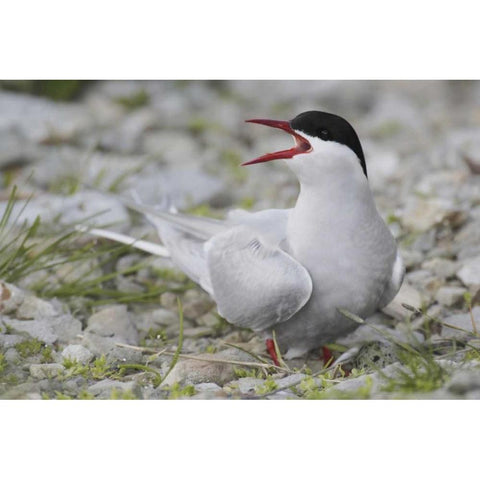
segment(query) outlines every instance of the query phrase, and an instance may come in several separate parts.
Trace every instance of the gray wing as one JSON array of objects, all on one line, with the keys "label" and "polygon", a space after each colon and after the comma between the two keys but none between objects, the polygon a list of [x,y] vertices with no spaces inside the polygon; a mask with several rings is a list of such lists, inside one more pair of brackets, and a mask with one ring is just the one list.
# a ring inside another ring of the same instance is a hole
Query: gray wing
[{"label": "gray wing", "polygon": [[309,274],[303,266],[277,246],[270,243],[256,231],[245,225],[238,225],[212,237],[205,245],[206,260],[213,297],[217,303],[219,313],[231,323],[256,330],[264,330],[287,320],[304,306],[310,297],[312,290],[312,282]]},{"label": "gray wing", "polygon": [[272,245],[285,246],[287,225],[289,213],[291,209],[268,209],[256,212],[250,212],[240,209],[236,209],[229,212],[227,218],[229,223],[233,225],[244,225],[248,226],[260,234],[267,241]]}]

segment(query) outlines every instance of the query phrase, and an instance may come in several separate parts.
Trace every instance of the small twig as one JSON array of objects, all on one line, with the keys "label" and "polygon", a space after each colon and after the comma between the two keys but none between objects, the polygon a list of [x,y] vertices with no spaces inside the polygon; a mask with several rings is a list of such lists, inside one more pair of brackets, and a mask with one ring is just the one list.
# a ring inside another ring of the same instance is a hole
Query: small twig
[{"label": "small twig", "polygon": [[[178,356],[179,358],[195,360],[205,362],[221,363],[226,364],[237,365],[249,367],[264,368],[272,368],[289,373],[289,370],[283,367],[278,367],[272,364],[267,363],[251,362],[221,359],[208,358],[187,354],[179,354]],[[170,352],[164,351],[159,352],[151,348],[147,347],[140,347],[132,345],[120,343],[116,343],[115,345],[120,347],[162,355],[174,356],[176,354],[174,352]]]}]

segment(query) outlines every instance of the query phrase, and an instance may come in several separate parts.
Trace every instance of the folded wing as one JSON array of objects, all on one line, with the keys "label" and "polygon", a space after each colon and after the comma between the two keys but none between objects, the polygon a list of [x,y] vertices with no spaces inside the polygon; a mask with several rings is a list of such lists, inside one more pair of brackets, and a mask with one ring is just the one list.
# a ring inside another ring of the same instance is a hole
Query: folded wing
[{"label": "folded wing", "polygon": [[276,324],[287,320],[304,306],[310,297],[312,290],[311,278],[306,269],[298,262],[277,246],[269,243],[256,231],[245,225],[238,225],[212,237],[205,245],[207,267],[213,296],[218,306],[218,312],[230,322],[242,327],[260,330],[271,328]]}]

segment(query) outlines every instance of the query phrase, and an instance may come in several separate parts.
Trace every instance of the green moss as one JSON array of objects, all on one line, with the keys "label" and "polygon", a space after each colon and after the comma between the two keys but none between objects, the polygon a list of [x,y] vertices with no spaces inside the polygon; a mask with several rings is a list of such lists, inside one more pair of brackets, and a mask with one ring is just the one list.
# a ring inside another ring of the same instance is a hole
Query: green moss
[{"label": "green moss", "polygon": [[80,375],[87,379],[90,369],[88,365],[85,365],[75,360],[66,357],[63,361],[63,365],[66,370],[63,375],[66,378],[68,378]]},{"label": "green moss", "polygon": [[387,392],[402,392],[406,393],[429,392],[436,390],[443,386],[450,376],[446,370],[436,362],[432,354],[428,352],[420,352],[414,353],[406,351],[399,351],[398,356],[404,368],[397,368],[392,377],[381,374],[387,383],[381,389]]},{"label": "green moss", "polygon": [[252,208],[255,204],[256,201],[255,198],[251,197],[245,197],[240,201],[239,206],[240,208],[247,209],[247,210]]},{"label": "green moss", "polygon": [[19,378],[14,374],[9,374],[2,379],[2,383],[3,382],[9,385],[17,385],[19,382]]},{"label": "green moss", "polygon": [[182,388],[179,383],[176,382],[169,387],[165,388],[169,393],[168,398],[171,399],[178,399],[184,397],[190,397],[195,395],[196,391],[194,385],[188,385]]},{"label": "green moss", "polygon": [[75,99],[80,94],[82,90],[88,82],[84,80],[4,80],[0,82],[0,86],[5,89],[46,97],[56,101],[66,101]]},{"label": "green moss", "polygon": [[168,339],[165,329],[161,328],[150,328],[147,333],[146,337],[145,338],[146,340],[150,340],[162,343],[167,341]]},{"label": "green moss", "polygon": [[29,339],[16,344],[15,348],[22,358],[26,358],[38,354],[42,350],[43,344],[37,339]]},{"label": "green moss", "polygon": [[90,393],[86,390],[84,389],[80,391],[77,398],[81,400],[91,400],[95,398],[93,394]]},{"label": "green moss", "polygon": [[107,362],[105,355],[97,358],[91,363],[85,365],[75,360],[68,358],[64,358],[63,365],[66,370],[63,375],[64,378],[68,378],[79,375],[87,379],[96,380],[101,380],[112,376],[119,373],[119,370],[115,369],[110,365]]},{"label": "green moss", "polygon": [[155,388],[161,384],[162,378],[160,374],[156,369],[151,367],[147,365],[137,364],[124,364],[119,367],[119,375],[123,376],[133,370],[134,371],[139,370],[145,372],[150,377],[152,386]]},{"label": "green moss", "polygon": [[237,378],[244,378],[248,377],[253,378],[257,378],[261,379],[265,377],[264,376],[263,372],[259,369],[255,368],[251,369],[236,367],[234,367],[234,372]]},{"label": "green moss", "polygon": [[3,353],[0,353],[0,374],[1,376],[6,369],[7,367],[7,362]]},{"label": "green moss", "polygon": [[390,224],[399,223],[401,222],[401,218],[392,213],[391,213],[387,216],[386,221],[386,223],[390,225]]},{"label": "green moss", "polygon": [[53,353],[52,355],[53,350],[51,346],[47,346],[41,349],[41,363],[54,363]]},{"label": "green moss", "polygon": [[59,391],[55,391],[55,398],[58,400],[72,400],[73,398],[73,397],[64,393]]},{"label": "green moss", "polygon": [[127,390],[123,391],[115,388],[113,388],[110,395],[110,399],[113,400],[134,400],[138,398],[135,395],[131,390]]},{"label": "green moss", "polygon": [[275,382],[273,378],[269,377],[265,381],[262,385],[257,385],[255,388],[256,393],[259,395],[268,394],[266,393],[272,392],[278,388],[278,386],[276,382]]},{"label": "green moss", "polygon": [[150,97],[148,93],[144,89],[140,89],[140,90],[133,94],[129,96],[125,96],[115,97],[114,101],[128,110],[134,110],[140,108],[149,104],[150,102]]},{"label": "green moss", "polygon": [[110,367],[107,362],[105,355],[103,355],[100,357],[95,359],[93,363],[90,367],[90,374],[93,378],[98,380],[106,378],[110,376],[115,372]]}]

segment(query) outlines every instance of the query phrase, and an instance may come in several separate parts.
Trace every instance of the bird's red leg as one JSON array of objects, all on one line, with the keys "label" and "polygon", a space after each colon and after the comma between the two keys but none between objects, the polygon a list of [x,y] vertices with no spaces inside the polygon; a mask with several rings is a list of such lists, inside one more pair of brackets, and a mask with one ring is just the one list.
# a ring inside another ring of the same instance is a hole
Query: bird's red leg
[{"label": "bird's red leg", "polygon": [[265,343],[267,351],[271,358],[273,362],[276,366],[279,366],[280,364],[277,356],[273,339],[266,339]]},{"label": "bird's red leg", "polygon": [[333,355],[331,351],[327,346],[323,346],[322,349],[322,355],[325,368],[326,366],[330,366],[334,359]]}]

